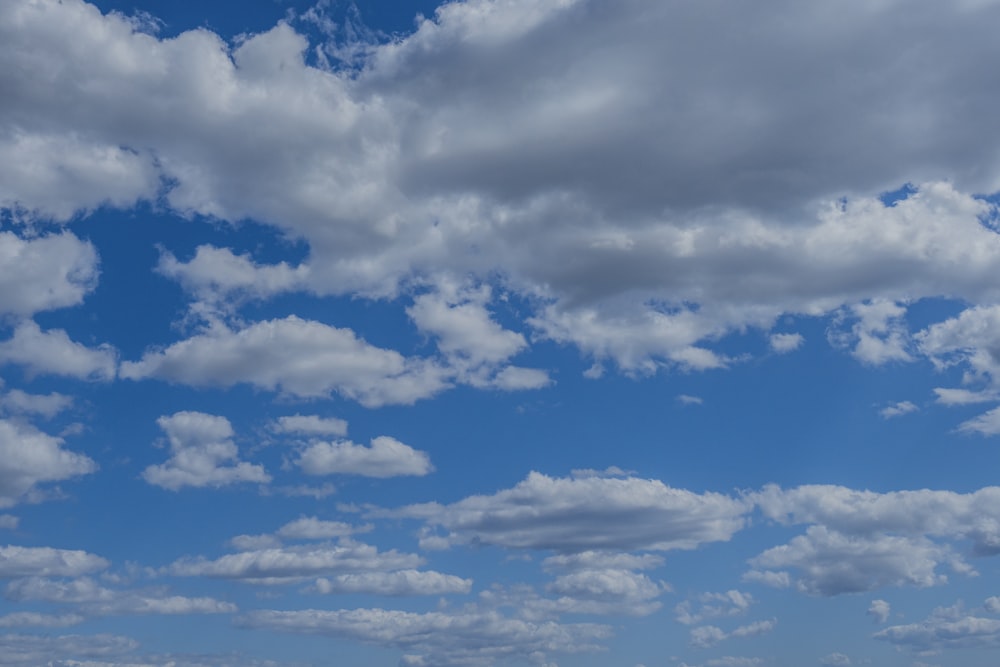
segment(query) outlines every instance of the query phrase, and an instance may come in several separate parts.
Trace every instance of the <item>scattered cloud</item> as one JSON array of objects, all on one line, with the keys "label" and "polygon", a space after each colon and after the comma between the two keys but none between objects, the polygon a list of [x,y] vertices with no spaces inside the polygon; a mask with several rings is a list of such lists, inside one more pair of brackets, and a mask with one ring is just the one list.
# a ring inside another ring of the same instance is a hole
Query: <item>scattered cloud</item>
[{"label": "scattered cloud", "polygon": [[108,381],[115,378],[117,366],[117,352],[108,345],[90,348],[71,340],[65,330],[55,329],[43,332],[35,322],[27,321],[18,325],[11,338],[0,343],[0,364],[14,364],[23,366],[29,375],[59,375],[85,380],[97,380]]},{"label": "scattered cloud", "polygon": [[424,476],[433,471],[429,456],[424,452],[412,448],[388,436],[382,436],[372,439],[369,448],[349,441],[321,442],[313,442],[303,449],[295,462],[306,474],[313,475],[347,474],[381,478],[401,476]]},{"label": "scattered cloud", "polygon": [[184,411],[168,416],[161,416],[156,422],[167,435],[171,456],[165,463],[149,466],[143,471],[143,477],[148,483],[175,491],[187,486],[200,487],[219,487],[235,483],[246,482],[268,483],[271,479],[262,466],[239,461],[237,446],[232,442],[233,432],[230,422],[223,417],[198,412]]},{"label": "scattered cloud", "polygon": [[891,612],[891,607],[889,602],[880,599],[876,599],[871,602],[867,614],[873,617],[877,623],[885,623],[888,619]]},{"label": "scattered cloud", "polygon": [[918,406],[909,401],[901,401],[888,406],[882,409],[879,413],[883,419],[888,419],[908,414],[919,410]]},{"label": "scattered cloud", "polygon": [[704,402],[702,398],[697,396],[689,395],[685,394],[681,394],[677,396],[677,401],[684,405],[702,405]]},{"label": "scattered cloud", "polygon": [[775,333],[770,335],[769,340],[769,344],[772,351],[781,354],[789,353],[801,347],[805,339],[800,333]]},{"label": "scattered cloud", "polygon": [[38,485],[45,482],[60,481],[92,473],[97,470],[97,464],[87,456],[63,449],[63,440],[40,431],[27,423],[0,418],[0,507],[9,507],[28,499],[38,491]]}]

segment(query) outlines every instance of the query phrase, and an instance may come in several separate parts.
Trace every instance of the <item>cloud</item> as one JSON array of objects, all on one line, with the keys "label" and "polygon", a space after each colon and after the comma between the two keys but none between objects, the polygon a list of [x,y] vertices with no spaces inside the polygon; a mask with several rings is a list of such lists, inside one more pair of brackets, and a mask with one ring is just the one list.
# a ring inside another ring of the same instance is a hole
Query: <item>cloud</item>
[{"label": "cloud", "polygon": [[9,507],[30,498],[37,490],[37,485],[46,482],[59,481],[91,473],[97,470],[96,462],[86,456],[63,449],[63,440],[46,434],[23,422],[0,418],[0,507]]},{"label": "cloud", "polygon": [[304,448],[295,463],[308,475],[349,474],[380,478],[400,476],[424,476],[433,471],[429,456],[424,452],[416,450],[388,436],[382,436],[373,438],[368,448],[349,441],[327,442],[315,442]]},{"label": "cloud", "polygon": [[421,564],[422,559],[416,555],[400,553],[394,550],[380,553],[376,547],[342,538],[337,544],[316,544],[256,549],[226,555],[214,560],[209,560],[202,557],[180,559],[167,568],[168,572],[176,576],[198,576],[241,580],[251,583],[274,584],[290,583],[310,577],[352,573],[397,571],[415,568]]},{"label": "cloud", "polygon": [[186,486],[203,487],[219,487],[235,483],[246,482],[268,483],[271,479],[262,466],[239,461],[237,447],[231,440],[234,434],[230,422],[223,417],[198,412],[184,411],[168,416],[161,416],[156,422],[166,434],[170,447],[171,456],[165,463],[149,466],[143,471],[143,477],[148,483],[174,491]]},{"label": "cloud", "polygon": [[298,634],[310,634],[350,639],[405,651],[401,664],[410,667],[437,665],[444,667],[484,667],[505,659],[543,659],[553,653],[581,653],[599,650],[595,642],[611,635],[608,626],[592,624],[560,624],[552,621],[534,622],[504,616],[494,611],[472,608],[452,612],[418,613],[379,609],[274,611],[268,610],[255,611],[245,615],[238,621],[245,627]]},{"label": "cloud", "polygon": [[819,663],[825,667],[848,667],[853,664],[849,656],[838,652],[833,652],[819,659]]},{"label": "cloud", "polygon": [[985,436],[990,436],[1000,434],[1000,406],[971,419],[959,424],[958,430],[962,432],[973,433],[978,433]]},{"label": "cloud", "polygon": [[872,601],[867,613],[868,615],[873,616],[877,623],[884,623],[888,620],[891,610],[891,606],[886,600],[876,599]]},{"label": "cloud", "polygon": [[798,333],[774,333],[769,338],[769,344],[772,351],[780,354],[784,354],[798,349],[804,342],[804,337]]},{"label": "cloud", "polygon": [[83,616],[76,614],[65,614],[57,615],[34,612],[13,612],[0,616],[0,627],[6,628],[29,627],[38,627],[51,628],[66,627],[79,624],[86,620]]},{"label": "cloud", "polygon": [[27,414],[36,415],[46,418],[51,418],[69,408],[73,402],[72,397],[55,392],[46,395],[34,394],[29,394],[19,389],[13,389],[0,395],[0,411],[10,414]]},{"label": "cloud", "polygon": [[288,434],[299,434],[309,436],[346,436],[348,427],[347,422],[341,419],[333,418],[324,418],[314,415],[297,415],[280,417],[272,426],[272,430],[279,433]]},{"label": "cloud", "polygon": [[114,659],[138,649],[138,643],[130,638],[108,634],[82,635],[16,634],[0,635],[0,665],[7,667],[31,667],[48,663],[55,660],[67,662],[70,666],[74,660],[96,658]]},{"label": "cloud", "polygon": [[2,514],[0,517],[0,528],[11,530],[17,529],[20,521],[19,517],[7,514]]},{"label": "cloud", "polygon": [[324,594],[370,594],[388,596],[466,594],[471,590],[472,580],[432,571],[421,571],[409,569],[390,572],[369,572],[338,575],[332,578],[318,578],[310,590]]},{"label": "cloud", "polygon": [[698,596],[699,607],[695,611],[690,599],[680,603],[674,608],[677,621],[686,625],[698,624],[705,620],[744,615],[755,601],[750,594],[733,589],[722,593],[704,593]]},{"label": "cloud", "polygon": [[153,377],[195,386],[230,386],[241,383],[302,397],[318,397],[336,393],[371,407],[387,404],[408,404],[435,394],[447,386],[444,370],[423,359],[409,359],[394,351],[373,346],[358,338],[352,331],[290,316],[284,319],[258,322],[236,332],[220,326],[174,344],[161,351],[147,352],[140,361],[122,363],[121,377],[135,380]]},{"label": "cloud", "polygon": [[[119,207],[157,198],[172,212],[231,221],[254,219],[309,243],[309,256],[302,265],[265,264],[225,248],[203,248],[187,263],[165,252],[160,268],[195,293],[270,295],[294,287],[322,294],[394,296],[415,286],[431,295],[415,311],[439,343],[471,358],[505,354],[521,344],[520,334],[493,321],[475,303],[445,298],[438,286],[501,280],[509,291],[529,298],[531,337],[571,343],[596,360],[609,359],[630,374],[667,368],[718,369],[731,362],[709,346],[721,336],[753,326],[767,333],[782,314],[843,314],[854,355],[872,365],[911,358],[915,351],[895,312],[924,297],[945,296],[974,303],[995,303],[1000,247],[994,231],[980,222],[993,208],[970,193],[995,191],[1000,182],[994,154],[978,139],[991,130],[996,94],[979,85],[997,48],[986,28],[999,10],[993,5],[937,7],[916,12],[904,1],[879,8],[851,0],[833,20],[822,7],[774,5],[788,20],[777,24],[747,7],[722,15],[703,7],[625,5],[615,12],[594,11],[590,2],[451,3],[398,40],[347,45],[352,67],[307,65],[308,41],[287,22],[231,45],[204,28],[160,40],[119,14],[104,15],[85,2],[46,0],[3,10],[0,60],[5,96],[0,153],[5,155],[0,205],[21,215],[63,219],[106,202]],[[372,402],[407,402],[435,392],[426,377],[420,387],[364,399]],[[262,384],[295,393],[296,380],[261,375]],[[906,198],[886,204],[878,193],[912,182]],[[466,349],[456,342],[475,327],[489,334]],[[662,61],[691,64],[663,78]],[[839,62],[844,76],[816,76]],[[940,34],[961,35],[962,50]],[[621,45],[608,58],[606,43]]]},{"label": "cloud", "polygon": [[489,496],[481,495],[471,496],[450,505],[417,505],[395,511],[396,515],[423,519],[428,525],[443,528],[453,544],[471,542],[526,549],[548,549],[567,554],[602,549],[625,551],[640,549],[651,550],[692,549],[709,542],[726,541],[744,526],[744,516],[750,509],[741,501],[716,493],[699,494],[669,487],[656,480],[605,477],[555,478],[533,472],[514,487]]},{"label": "cloud", "polygon": [[11,338],[0,343],[0,364],[14,364],[24,366],[29,375],[60,375],[85,380],[113,380],[116,374],[117,364],[117,352],[107,344],[96,348],[90,348],[71,340],[64,330],[56,329],[43,332],[37,324],[29,321],[19,324]]},{"label": "cloud", "polygon": [[684,394],[677,395],[677,400],[684,405],[702,405],[704,402],[701,397]]},{"label": "cloud", "polygon": [[347,536],[356,532],[364,531],[365,527],[359,527],[340,522],[321,520],[315,517],[302,517],[284,525],[276,532],[277,536],[288,539],[311,540],[327,539]]},{"label": "cloud", "polygon": [[102,586],[89,577],[64,581],[34,577],[28,577],[11,582],[6,589],[6,597],[19,601],[41,601],[53,603],[78,605],[78,610],[90,616],[123,615],[177,615],[233,613],[238,610],[234,604],[207,597],[190,597],[171,595],[158,591],[140,591],[114,590]]},{"label": "cloud", "polygon": [[974,404],[993,401],[997,399],[997,393],[990,391],[972,391],[964,389],[954,388],[935,388],[934,391],[937,396],[937,403],[948,406]]},{"label": "cloud", "polygon": [[737,628],[727,633],[720,628],[712,625],[696,627],[690,630],[690,644],[696,648],[709,648],[723,641],[733,638],[742,638],[756,636],[767,633],[773,630],[777,623],[775,619],[757,621]]},{"label": "cloud", "polygon": [[37,312],[77,305],[83,301],[84,296],[96,287],[98,275],[98,257],[93,245],[68,232],[23,238],[9,231],[2,231],[0,235],[0,314],[28,317]]},{"label": "cloud", "polygon": [[901,648],[908,648],[917,653],[963,648],[988,648],[1000,646],[1000,620],[975,615],[965,611],[959,606],[937,609],[926,619],[918,623],[892,626],[883,629],[872,635],[876,639],[889,642]]},{"label": "cloud", "polygon": [[879,413],[884,419],[888,419],[908,414],[919,410],[919,408],[913,403],[909,401],[901,401],[888,406],[882,409]]},{"label": "cloud", "polygon": [[74,577],[106,569],[111,564],[105,559],[81,550],[68,550],[45,547],[0,546],[0,578],[28,577],[33,576],[55,576]]}]

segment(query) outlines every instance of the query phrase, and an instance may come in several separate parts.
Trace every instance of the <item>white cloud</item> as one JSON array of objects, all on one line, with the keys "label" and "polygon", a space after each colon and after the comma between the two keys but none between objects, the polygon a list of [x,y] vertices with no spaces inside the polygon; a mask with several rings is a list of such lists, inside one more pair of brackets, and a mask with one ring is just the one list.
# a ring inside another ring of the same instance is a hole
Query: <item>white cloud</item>
[{"label": "white cloud", "polygon": [[27,627],[42,627],[47,628],[66,627],[79,624],[85,620],[83,616],[76,614],[65,614],[57,615],[34,612],[13,612],[0,616],[0,627],[6,628]]},{"label": "white cloud", "polygon": [[888,419],[908,414],[919,410],[918,406],[909,401],[901,401],[888,406],[879,411],[879,413],[884,419]]},{"label": "white cloud", "polygon": [[9,507],[31,497],[40,483],[64,480],[96,471],[97,464],[86,456],[63,449],[63,440],[44,433],[25,423],[0,418],[0,507]]},{"label": "white cloud", "polygon": [[421,558],[415,555],[400,553],[394,550],[379,552],[375,547],[343,538],[338,544],[316,544],[258,549],[226,555],[214,560],[200,558],[184,558],[173,563],[166,571],[177,576],[202,576],[215,578],[236,579],[253,583],[276,584],[295,582],[309,577],[375,571],[393,571],[411,569],[421,564]]},{"label": "white cloud", "polygon": [[943,405],[960,405],[975,404],[997,400],[997,394],[992,391],[971,391],[966,389],[954,388],[935,388],[934,391],[937,396],[936,402]]},{"label": "white cloud", "polygon": [[650,554],[639,555],[626,553],[617,553],[605,551],[585,551],[576,553],[555,555],[547,557],[543,562],[543,567],[547,570],[570,570],[612,569],[633,570],[654,569],[662,566],[665,561],[661,556]]},{"label": "white cloud", "polygon": [[691,625],[712,619],[744,615],[755,602],[751,594],[732,589],[723,593],[704,593],[698,596],[699,607],[695,609],[690,600],[683,601],[674,608],[677,621],[686,625]]},{"label": "white cloud", "polygon": [[[767,332],[782,313],[816,315],[847,309],[855,354],[869,364],[910,358],[914,354],[896,317],[879,320],[884,307],[942,295],[977,303],[995,302],[1000,243],[979,219],[991,206],[966,193],[995,191],[1000,183],[995,157],[977,138],[990,131],[996,94],[978,85],[998,48],[986,29],[998,8],[943,5],[915,13],[904,2],[873,11],[861,0],[846,3],[834,20],[821,7],[780,7],[788,19],[777,24],[747,7],[722,15],[703,7],[625,5],[610,16],[588,11],[584,2],[452,3],[406,37],[375,45],[347,45],[360,60],[349,72],[309,67],[302,56],[309,45],[287,22],[231,45],[203,29],[163,39],[136,31],[135,22],[79,2],[42,1],[3,8],[0,61],[6,95],[0,149],[5,154],[0,205],[60,218],[107,201],[119,207],[159,195],[176,213],[269,223],[310,244],[303,266],[261,265],[223,248],[207,248],[186,264],[164,255],[163,269],[195,291],[269,293],[300,286],[321,294],[395,295],[401,285],[491,280],[499,274],[509,290],[533,298],[535,334],[573,343],[598,360],[610,358],[628,372],[651,372],[663,366],[718,369],[730,361],[708,347],[716,337],[752,326]],[[916,184],[910,196],[888,206],[874,195],[907,182]],[[490,327],[477,355],[518,342]],[[847,75],[833,81],[812,75],[830,61],[842,62]],[[692,63],[665,82],[657,62]],[[965,48],[955,50],[941,32],[960,36]],[[468,326],[448,326],[442,342]],[[929,45],[918,53],[900,47],[915,43]],[[601,45],[621,44],[610,59]]]},{"label": "white cloud", "polygon": [[0,314],[11,314],[27,317],[37,312],[79,304],[97,284],[98,270],[97,253],[92,245],[67,232],[22,239],[8,230],[0,233]]},{"label": "white cloud", "polygon": [[38,665],[46,665],[54,661],[65,661],[71,665],[75,660],[95,658],[113,659],[131,652],[138,648],[138,642],[130,638],[107,634],[85,635],[15,634],[0,635],[0,665],[7,667],[34,667]]},{"label": "white cloud", "polygon": [[770,335],[769,340],[769,344],[773,352],[781,354],[791,352],[799,348],[804,342],[804,337],[798,333],[775,333]]},{"label": "white cloud", "polygon": [[266,610],[252,612],[239,619],[245,627],[301,634],[313,634],[337,638],[347,638],[405,651],[401,664],[410,667],[485,667],[503,659],[545,660],[552,653],[580,653],[600,650],[595,642],[611,635],[608,626],[592,624],[562,624],[551,621],[535,622],[504,616],[496,612],[473,607],[451,612],[418,613],[379,609],[274,611]]},{"label": "white cloud", "polygon": [[185,411],[169,416],[162,416],[156,421],[167,435],[171,456],[165,463],[149,466],[143,471],[143,477],[148,483],[174,491],[186,486],[203,487],[218,487],[241,482],[267,483],[271,479],[262,466],[239,461],[237,446],[231,440],[234,434],[230,422],[223,417],[198,412]]},{"label": "white cloud", "polygon": [[296,463],[307,475],[349,474],[380,478],[400,476],[424,476],[433,471],[429,456],[424,452],[412,448],[388,436],[382,436],[372,439],[369,448],[349,441],[323,442],[314,442],[303,449]]},{"label": "white cloud", "polygon": [[348,427],[347,422],[341,419],[333,418],[325,418],[314,415],[301,415],[297,414],[293,416],[285,416],[278,418],[277,422],[271,428],[278,433],[297,434],[309,436],[346,436]]},{"label": "white cloud", "polygon": [[74,577],[106,569],[109,565],[108,561],[100,557],[81,550],[68,550],[45,547],[12,546],[0,547],[0,578],[28,577],[33,576],[55,576]]},{"label": "white cloud", "polygon": [[0,528],[11,530],[14,530],[18,528],[20,522],[19,517],[7,514],[2,514],[0,517]]},{"label": "white cloud", "polygon": [[736,628],[730,632],[725,632],[719,627],[710,625],[696,627],[689,631],[691,645],[697,648],[709,648],[723,641],[733,638],[742,638],[756,636],[772,631],[777,624],[775,618],[762,621],[758,621]]},{"label": "white cloud", "polygon": [[971,419],[959,424],[958,430],[964,432],[971,432],[978,433],[985,436],[990,436],[1000,434],[1000,406]]},{"label": "white cloud", "polygon": [[651,550],[692,549],[707,542],[726,541],[744,526],[748,506],[744,502],[716,493],[698,494],[668,487],[656,480],[605,477],[553,478],[533,471],[527,478],[514,487],[489,496],[471,496],[450,505],[417,505],[388,513],[424,519],[430,525],[446,529],[449,541],[491,544],[513,548],[548,549],[564,553],[583,552],[598,549],[625,551],[640,549]]},{"label": "white cloud", "polygon": [[144,591],[114,590],[102,586],[92,579],[83,578],[66,581],[32,577],[12,581],[5,592],[8,598],[19,601],[39,601],[78,605],[78,610],[90,616],[121,615],[178,615],[233,613],[238,610],[234,604],[207,597],[190,597],[171,595],[158,591]]},{"label": "white cloud", "polygon": [[543,611],[562,613],[648,615],[658,610],[662,606],[657,599],[671,588],[663,582],[657,582],[645,575],[623,569],[610,568],[598,569],[594,568],[579,570],[560,575],[546,586],[546,592],[559,597],[554,600],[542,600],[528,601],[525,608],[536,613]]},{"label": "white cloud", "polygon": [[258,322],[236,332],[220,326],[172,345],[163,350],[147,352],[139,362],[123,362],[120,376],[130,379],[156,378],[197,386],[229,386],[245,382],[268,390],[276,390],[303,397],[318,397],[336,393],[371,407],[387,404],[408,404],[433,395],[447,386],[445,371],[427,360],[406,358],[397,352],[373,346],[358,338],[352,331],[290,316],[284,319]]},{"label": "white cloud", "polygon": [[849,656],[838,652],[833,652],[819,659],[819,663],[825,667],[848,667],[853,664]]},{"label": "white cloud", "polygon": [[117,354],[114,349],[107,345],[91,348],[71,340],[64,330],[56,329],[43,332],[35,322],[27,321],[18,325],[11,338],[0,343],[0,364],[15,364],[23,366],[30,375],[60,375],[86,380],[111,380],[116,376]]},{"label": "white cloud", "polygon": [[69,396],[55,392],[45,395],[29,394],[19,389],[13,389],[0,395],[0,411],[10,414],[29,414],[38,415],[45,418],[51,418],[70,407],[74,400]]},{"label": "white cloud", "polygon": [[891,607],[889,602],[880,599],[876,599],[871,602],[871,604],[866,614],[873,616],[877,623],[885,623],[888,619],[891,612]]},{"label": "white cloud", "polygon": [[318,578],[310,590],[324,594],[370,594],[388,596],[438,595],[469,593],[472,585],[472,580],[433,571],[421,571],[408,569],[389,572],[369,572],[345,574],[330,578]]},{"label": "white cloud", "polygon": [[978,616],[965,612],[959,607],[939,608],[926,619],[918,623],[887,627],[875,633],[872,637],[921,653],[961,648],[994,648],[1000,645],[1000,620]]},{"label": "white cloud", "polygon": [[315,517],[302,517],[284,525],[276,532],[277,536],[288,539],[311,540],[327,539],[346,536],[366,530],[366,527],[359,527],[341,522],[321,520]]},{"label": "white cloud", "polygon": [[684,394],[677,395],[677,399],[681,404],[688,405],[702,405],[704,402],[701,397]]}]

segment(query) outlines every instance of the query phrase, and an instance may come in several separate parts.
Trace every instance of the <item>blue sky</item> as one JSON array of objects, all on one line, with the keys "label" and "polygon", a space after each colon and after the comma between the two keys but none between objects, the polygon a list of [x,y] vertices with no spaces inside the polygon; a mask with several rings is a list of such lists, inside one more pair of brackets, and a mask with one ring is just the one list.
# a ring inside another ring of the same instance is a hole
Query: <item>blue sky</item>
[{"label": "blue sky", "polygon": [[637,0],[479,0],[451,3],[249,1],[238,3],[0,0],[0,667],[546,666],[712,667],[993,665],[1000,642],[1000,455],[1000,276],[997,2],[684,3]]}]

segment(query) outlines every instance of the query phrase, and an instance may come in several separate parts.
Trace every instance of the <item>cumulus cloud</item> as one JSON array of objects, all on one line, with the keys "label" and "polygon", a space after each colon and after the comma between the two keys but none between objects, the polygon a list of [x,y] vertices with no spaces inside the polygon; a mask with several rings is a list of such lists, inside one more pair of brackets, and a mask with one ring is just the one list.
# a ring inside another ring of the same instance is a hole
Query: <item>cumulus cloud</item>
[{"label": "cumulus cloud", "polygon": [[311,540],[320,540],[347,536],[357,532],[362,532],[370,527],[359,527],[341,522],[321,520],[316,517],[302,517],[284,525],[275,532],[277,536],[288,539]]},{"label": "cumulus cloud", "polygon": [[913,403],[909,401],[901,401],[888,406],[879,411],[880,416],[884,419],[888,419],[908,414],[919,410],[919,408]]},{"label": "cumulus cloud", "polygon": [[693,625],[711,619],[744,615],[755,601],[751,595],[737,590],[732,589],[723,593],[703,593],[697,597],[698,604],[696,608],[691,600],[686,600],[678,604],[674,609],[677,621],[686,625]]},{"label": "cumulus cloud", "polygon": [[396,351],[375,347],[358,338],[353,331],[291,316],[283,319],[260,322],[237,331],[219,326],[158,351],[147,352],[139,362],[124,362],[121,367],[122,377],[134,380],[153,377],[195,386],[230,386],[242,383],[303,397],[318,397],[336,393],[371,407],[387,404],[408,404],[433,395],[447,386],[445,371],[426,359],[405,358]]},{"label": "cumulus cloud", "polygon": [[106,569],[109,565],[108,560],[81,550],[68,550],[42,547],[0,546],[0,578],[8,578],[38,576],[45,577],[55,576],[74,577]]},{"label": "cumulus cloud", "polygon": [[0,635],[0,665],[7,667],[31,667],[44,664],[54,661],[58,664],[72,665],[77,660],[97,659],[114,660],[131,652],[138,648],[138,642],[130,638],[107,634],[83,635],[18,634]]},{"label": "cumulus cloud", "polygon": [[963,422],[957,427],[960,432],[977,433],[986,436],[991,436],[1000,434],[1000,406],[969,420]]},{"label": "cumulus cloud", "polygon": [[280,417],[272,426],[272,430],[278,433],[311,436],[346,436],[348,427],[347,422],[341,419],[333,418],[325,418],[314,415],[297,415]]},{"label": "cumulus cloud", "polygon": [[769,338],[769,344],[773,352],[781,354],[787,353],[798,349],[804,342],[804,337],[798,333],[774,333]]},{"label": "cumulus cloud", "polygon": [[433,471],[429,456],[424,452],[417,450],[388,436],[373,438],[369,447],[362,446],[349,441],[323,442],[315,442],[304,448],[295,463],[306,473],[312,475],[349,474],[380,478],[400,476],[424,476]]},{"label": "cumulus cloud", "polygon": [[369,594],[391,596],[465,594],[471,590],[472,580],[433,571],[423,571],[408,569],[389,572],[369,572],[338,575],[332,578],[318,578],[310,589],[321,594]]},{"label": "cumulus cloud", "polygon": [[89,457],[63,449],[63,439],[46,434],[23,422],[0,418],[0,507],[9,507],[31,497],[41,483],[65,480],[74,477],[91,473],[97,470],[97,464]]},{"label": "cumulus cloud", "polygon": [[206,597],[190,597],[170,595],[160,591],[134,591],[109,589],[86,577],[68,580],[58,580],[35,577],[27,577],[10,582],[6,590],[6,596],[10,599],[21,601],[41,601],[53,603],[78,605],[78,610],[89,616],[122,615],[176,615],[234,613],[238,608],[233,604]]},{"label": "cumulus cloud", "polygon": [[733,638],[742,638],[756,636],[772,631],[777,624],[775,619],[759,621],[738,627],[729,632],[725,632],[719,627],[710,625],[697,627],[690,630],[690,644],[696,648],[709,648],[723,641]]},{"label": "cumulus cloud", "polygon": [[174,491],[186,486],[203,487],[218,487],[241,482],[253,482],[266,483],[271,479],[262,466],[239,461],[237,446],[231,440],[234,434],[230,422],[223,417],[198,412],[184,411],[158,418],[157,423],[167,435],[171,456],[165,463],[149,466],[143,471],[143,477],[148,483]]},{"label": "cumulus cloud", "polygon": [[274,611],[266,610],[252,612],[239,619],[244,627],[300,634],[309,634],[351,639],[402,650],[405,654],[401,664],[411,667],[438,665],[445,667],[486,667],[504,659],[544,659],[554,653],[580,653],[600,650],[596,642],[610,635],[610,627],[594,624],[562,624],[552,621],[534,622],[505,616],[495,611],[472,607],[454,612],[437,612],[419,613],[379,609]]},{"label": "cumulus cloud", "polygon": [[447,539],[454,543],[473,542],[514,548],[548,549],[567,554],[602,549],[622,551],[692,549],[709,542],[726,541],[744,526],[746,513],[751,509],[744,502],[716,493],[699,494],[669,487],[656,480],[605,477],[555,478],[534,472],[514,487],[492,494],[471,496],[450,505],[429,504],[412,506],[388,513],[423,519],[429,525],[447,530]]},{"label": "cumulus cloud", "polygon": [[[572,343],[597,360],[611,359],[628,373],[653,372],[664,366],[719,369],[731,361],[710,347],[718,337],[753,326],[768,332],[781,315],[843,313],[851,350],[866,364],[908,360],[915,352],[898,314],[909,303],[933,295],[995,303],[1000,241],[983,220],[993,205],[970,194],[1000,188],[996,156],[978,139],[991,131],[995,94],[979,85],[997,48],[986,28],[1000,10],[991,4],[913,9],[907,1],[879,7],[852,0],[833,18],[824,9],[775,1],[771,12],[741,8],[722,14],[703,7],[626,3],[612,13],[596,0],[497,4],[481,0],[444,5],[406,37],[346,49],[360,60],[345,68],[306,64],[308,41],[286,22],[232,45],[206,29],[161,39],[119,14],[104,15],[83,1],[45,1],[3,8],[0,61],[6,105],[0,120],[0,154],[5,154],[0,205],[25,217],[65,218],[107,202],[117,207],[159,196],[174,213],[269,223],[310,245],[304,263],[264,265],[226,248],[203,247],[186,263],[165,252],[159,268],[195,293],[269,295],[296,287],[322,294],[394,295],[414,285],[430,289],[412,312],[439,344],[460,357],[498,359],[528,340],[498,324],[473,301],[448,297],[436,286],[503,279],[505,288],[533,299],[526,322],[536,336]],[[365,400],[406,402],[434,392],[425,377],[421,388]],[[261,384],[295,393],[296,380],[262,375]],[[907,197],[887,204],[878,193],[912,182]],[[156,373],[164,360],[150,355],[140,374]],[[460,341],[473,329],[486,333],[472,348]],[[952,49],[942,34],[959,35],[968,48]],[[663,78],[661,62],[690,63]],[[843,76],[818,76],[839,62]]]},{"label": "cumulus cloud", "polygon": [[873,617],[877,623],[884,623],[888,620],[891,610],[890,603],[884,600],[876,599],[871,602],[867,614]]},{"label": "cumulus cloud", "polygon": [[39,394],[30,394],[18,389],[13,389],[0,394],[0,412],[9,414],[36,415],[46,418],[51,418],[69,408],[73,402],[72,397],[56,392],[43,395]]},{"label": "cumulus cloud", "polygon": [[883,629],[872,635],[876,639],[889,642],[901,648],[908,648],[917,653],[963,648],[994,648],[1000,645],[1000,620],[984,617],[966,611],[959,605],[951,607],[938,608],[926,619],[918,623],[892,626]]},{"label": "cumulus cloud", "polygon": [[167,568],[168,573],[178,576],[199,576],[246,581],[252,583],[274,584],[289,583],[316,576],[357,573],[376,571],[384,572],[413,569],[423,562],[419,556],[401,553],[394,550],[379,552],[376,547],[342,538],[336,545],[327,543],[255,549],[226,555],[211,561],[203,557],[179,559]]},{"label": "cumulus cloud", "polygon": [[[10,231],[2,231],[0,235],[0,314],[28,317],[40,311],[76,305],[96,286],[98,275],[98,256],[93,246],[68,232],[39,236],[32,238],[22,238]],[[11,163],[4,161],[4,166],[9,168]]]},{"label": "cumulus cloud", "polygon": [[71,340],[65,330],[55,329],[43,332],[36,323],[29,321],[18,325],[11,338],[0,343],[0,364],[14,364],[23,366],[29,375],[60,375],[85,380],[110,380],[115,377],[117,366],[117,352],[107,344],[93,349]]},{"label": "cumulus cloud", "polygon": [[819,663],[825,667],[848,667],[853,664],[853,663],[848,655],[838,652],[833,652],[819,659]]}]

